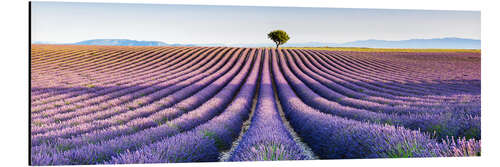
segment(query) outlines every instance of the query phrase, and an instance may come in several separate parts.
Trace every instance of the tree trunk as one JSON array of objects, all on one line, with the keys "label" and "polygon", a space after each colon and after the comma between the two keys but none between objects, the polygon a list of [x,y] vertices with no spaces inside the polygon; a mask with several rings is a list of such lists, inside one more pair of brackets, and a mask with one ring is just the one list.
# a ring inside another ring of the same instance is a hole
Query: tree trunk
[{"label": "tree trunk", "polygon": [[279,43],[276,43],[276,49],[280,48],[279,47]]}]

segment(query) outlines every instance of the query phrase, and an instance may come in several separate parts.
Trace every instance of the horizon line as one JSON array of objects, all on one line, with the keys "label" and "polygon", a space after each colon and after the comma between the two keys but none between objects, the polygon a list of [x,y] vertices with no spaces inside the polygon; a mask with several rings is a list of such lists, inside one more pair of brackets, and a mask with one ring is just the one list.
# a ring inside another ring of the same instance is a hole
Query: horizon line
[{"label": "horizon line", "polygon": [[[215,42],[209,43],[171,43],[158,40],[143,40],[139,39],[117,38],[90,38],[92,39],[88,39],[75,42],[67,42],[47,41],[43,40],[35,41],[30,41],[31,44],[36,43],[40,43],[61,44],[72,44],[85,41],[96,40],[128,40],[142,42],[162,42],[166,44],[181,44],[185,45],[196,44],[214,44],[235,45],[239,45],[250,44],[248,45],[257,44],[273,44],[272,42],[266,43],[219,43]],[[375,38],[363,39],[344,42],[321,42],[315,41],[301,42],[285,43],[287,44],[308,43],[315,43],[336,44],[340,44],[353,42],[360,41],[367,41],[372,40],[385,41],[394,42],[398,41],[417,40],[422,40],[443,39],[454,39],[452,38],[459,39],[476,40],[481,41],[481,39],[472,38],[450,37],[437,37],[433,38],[413,38],[397,40],[373,39]]]}]

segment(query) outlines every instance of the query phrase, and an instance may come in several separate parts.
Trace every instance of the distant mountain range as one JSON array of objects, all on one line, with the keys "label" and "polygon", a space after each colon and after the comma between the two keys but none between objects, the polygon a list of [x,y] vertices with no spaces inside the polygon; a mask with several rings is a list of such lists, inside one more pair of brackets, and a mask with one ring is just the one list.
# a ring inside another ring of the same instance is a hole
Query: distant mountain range
[{"label": "distant mountain range", "polygon": [[293,43],[282,45],[288,47],[355,47],[378,48],[405,48],[428,49],[438,48],[443,49],[481,49],[481,42],[480,40],[460,38],[434,38],[432,39],[414,39],[393,41],[385,40],[376,40],[372,39],[368,40],[362,40],[350,42],[342,43],[322,43],[318,42],[300,43]]},{"label": "distant mountain range", "polygon": [[[380,48],[432,48],[455,49],[481,49],[481,41],[479,40],[459,38],[435,38],[433,39],[415,39],[394,41],[380,40],[364,40],[342,43],[339,44],[331,43],[326,44],[326,46],[333,47],[357,47]],[[310,44],[306,43],[304,44],[292,44],[290,45],[315,46],[320,46],[325,44],[323,43],[312,43]]]},{"label": "distant mountain range", "polygon": [[35,44],[54,44],[73,45],[100,45],[121,46],[194,46],[196,45],[186,44],[169,44],[159,41],[143,41],[124,39],[93,39],[91,40],[87,40],[74,43],[59,43],[43,41],[36,41],[32,43]]},{"label": "distant mountain range", "polygon": [[124,46],[166,46],[167,44],[163,42],[159,41],[140,41],[124,39],[94,39],[92,40],[87,40],[79,42],[73,43],[76,45],[105,45]]},{"label": "distant mountain range", "polygon": [[72,44],[79,45],[103,45],[122,46],[195,46],[193,45],[173,44],[169,44],[159,41],[141,41],[125,39],[94,39],[92,40],[87,40],[79,42],[74,43]]},{"label": "distant mountain range", "polygon": [[[454,49],[481,49],[481,40],[458,38],[434,38],[432,39],[414,39],[394,41],[382,40],[376,40],[372,39],[368,40],[364,40],[342,43],[325,43],[317,42],[295,43],[289,43],[282,45],[285,47],[357,47],[380,48],[431,48]],[[126,46],[221,46],[244,47],[264,47],[275,46],[271,43],[238,44],[224,44],[220,43],[206,44],[169,44],[159,41],[141,41],[125,39],[95,39],[72,43],[68,43],[66,44],[83,45],[103,45]],[[57,43],[45,42],[33,42],[33,44],[55,44]]]}]

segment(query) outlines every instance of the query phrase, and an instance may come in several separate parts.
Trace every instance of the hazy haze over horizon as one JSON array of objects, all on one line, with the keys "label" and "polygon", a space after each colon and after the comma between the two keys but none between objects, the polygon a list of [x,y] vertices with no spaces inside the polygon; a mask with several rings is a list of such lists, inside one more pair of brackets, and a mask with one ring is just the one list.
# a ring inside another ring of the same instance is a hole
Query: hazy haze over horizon
[{"label": "hazy haze over horizon", "polygon": [[476,39],[480,39],[480,11],[443,11],[421,10],[366,9],[328,8],[276,7],[216,6],[190,5],[148,4],[95,3],[32,2],[31,7],[31,23],[32,41],[47,41],[61,43],[70,43],[93,39],[131,39],[136,40],[159,41],[169,43],[192,44],[222,43],[229,44],[271,43],[266,34],[270,31],[276,29],[283,29],[291,35],[290,43],[317,42],[332,43],[337,43],[371,39],[386,40],[422,39],[452,37]]}]

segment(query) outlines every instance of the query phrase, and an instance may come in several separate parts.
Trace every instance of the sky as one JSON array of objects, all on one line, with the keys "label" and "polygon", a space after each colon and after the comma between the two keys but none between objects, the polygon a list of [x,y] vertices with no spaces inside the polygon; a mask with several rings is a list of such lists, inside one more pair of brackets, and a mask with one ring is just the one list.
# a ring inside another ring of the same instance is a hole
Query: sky
[{"label": "sky", "polygon": [[126,39],[156,41],[161,41],[166,43],[191,44],[211,44],[215,43],[234,44],[273,43],[267,37],[267,33],[276,29],[285,30],[291,38],[288,43],[316,42],[333,43],[338,43],[370,39],[389,40],[424,39],[451,37],[480,39],[480,11],[397,10],[391,9],[364,9],[330,8],[278,7],[214,6],[189,5],[146,4],[94,3],[55,2],[31,2],[31,29],[32,41],[38,41],[60,43],[70,43],[93,39]]}]

